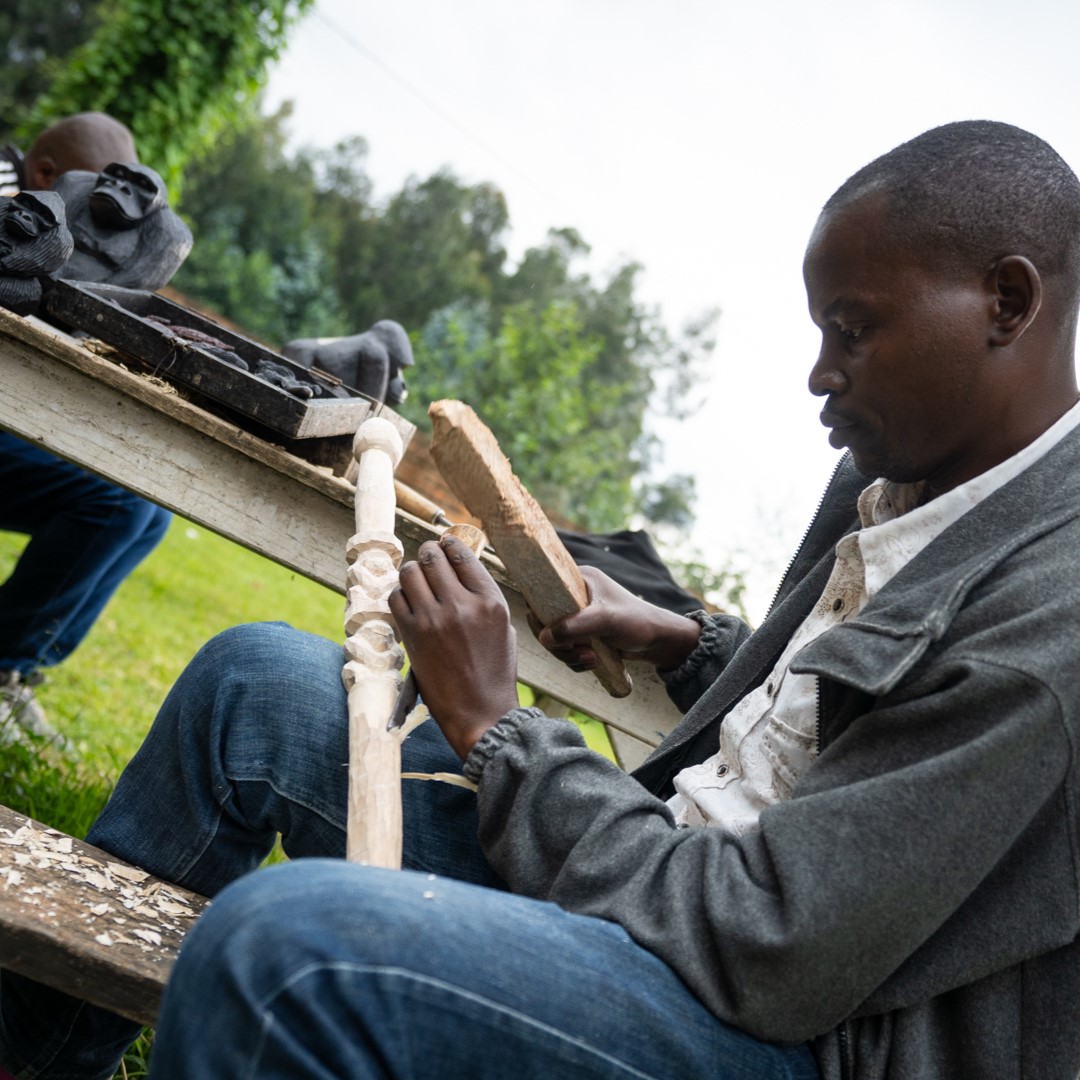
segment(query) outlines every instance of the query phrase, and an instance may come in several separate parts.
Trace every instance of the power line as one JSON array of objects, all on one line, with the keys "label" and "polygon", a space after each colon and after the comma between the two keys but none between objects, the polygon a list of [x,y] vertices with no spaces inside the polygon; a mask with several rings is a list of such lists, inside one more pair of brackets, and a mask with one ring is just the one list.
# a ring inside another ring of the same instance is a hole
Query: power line
[{"label": "power line", "polygon": [[313,12],[318,19],[357,52],[379,68],[443,121],[452,127],[499,163],[532,187],[534,191],[548,201],[562,214],[567,215],[573,220],[581,220],[579,216],[559,198],[538,184],[528,172],[521,169],[449,113],[419,88],[351,34],[316,7]]}]

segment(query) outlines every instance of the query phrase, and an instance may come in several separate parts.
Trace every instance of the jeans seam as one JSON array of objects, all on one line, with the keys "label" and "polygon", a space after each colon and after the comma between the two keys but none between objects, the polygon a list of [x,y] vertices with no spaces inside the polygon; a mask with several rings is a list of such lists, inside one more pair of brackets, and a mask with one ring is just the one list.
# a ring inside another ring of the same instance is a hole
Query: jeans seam
[{"label": "jeans seam", "polygon": [[[276,987],[258,1000],[257,1007],[262,1011],[259,1046],[260,1056],[265,1044],[265,1037],[273,1023],[270,1010],[275,999],[301,981],[315,974],[338,971],[396,977],[435,988],[521,1022],[527,1026],[540,1030],[551,1036],[625,1072],[627,1076],[642,1080],[665,1080],[661,1077],[642,1071],[590,1045],[582,1039],[571,1036],[516,1009],[500,1004],[480,995],[431,976],[414,972],[404,968],[335,961],[307,964],[293,972]],[[258,1058],[253,1058],[254,1064],[258,1064]]]},{"label": "jeans seam", "polygon": [[[264,784],[280,798],[295,808],[299,808],[315,816],[328,826],[343,834],[347,831],[344,820],[339,821],[332,818],[327,810],[314,805],[294,792],[286,791],[279,787],[273,774],[262,776],[247,776],[233,775],[226,772],[228,787],[224,797],[221,801],[215,800],[218,808],[218,816],[214,831],[216,833],[222,815],[226,813],[228,804],[234,804],[235,784],[242,783]],[[246,819],[229,814],[235,820],[239,820],[246,826]]]}]

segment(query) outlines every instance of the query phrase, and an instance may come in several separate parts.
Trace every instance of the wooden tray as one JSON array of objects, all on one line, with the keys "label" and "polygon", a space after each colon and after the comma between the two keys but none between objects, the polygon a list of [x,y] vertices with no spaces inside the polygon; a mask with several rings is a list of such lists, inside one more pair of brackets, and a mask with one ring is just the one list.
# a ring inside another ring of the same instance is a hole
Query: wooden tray
[{"label": "wooden tray", "polygon": [[[192,391],[255,423],[246,426],[260,434],[264,428],[293,440],[353,434],[363,420],[374,413],[393,421],[407,444],[416,428],[386,406],[326,374],[306,368],[222,326],[200,314],[152,292],[110,286],[57,280],[49,287],[41,302],[41,316],[80,330],[123,351],[152,374]],[[174,336],[165,328],[147,319],[147,315],[205,333],[221,341],[253,368],[260,359],[288,368],[302,380],[328,387],[342,387],[349,396],[303,399],[221,359],[191,341]]]}]

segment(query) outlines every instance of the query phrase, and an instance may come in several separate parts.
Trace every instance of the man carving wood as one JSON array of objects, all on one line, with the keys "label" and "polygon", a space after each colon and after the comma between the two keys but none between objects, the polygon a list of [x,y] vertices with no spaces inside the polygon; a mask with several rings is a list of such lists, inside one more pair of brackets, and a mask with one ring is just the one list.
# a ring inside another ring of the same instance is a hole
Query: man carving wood
[{"label": "man carving wood", "polygon": [[[821,350],[807,367],[831,443],[845,453],[768,617],[755,633],[732,616],[677,615],[651,607],[590,570],[588,607],[545,628],[540,639],[569,661],[589,667],[591,639],[658,665],[685,719],[633,776],[587,750],[575,727],[516,703],[514,636],[501,594],[477,558],[452,538],[423,545],[389,602],[433,717],[402,748],[427,767],[460,760],[477,794],[421,783],[405,790],[405,874],[310,858],[248,876],[221,892],[186,941],[164,1003],[155,1052],[155,1080],[194,1076],[572,1077],[576,1078],[705,1077],[805,1080],[1074,1080],[1080,1070],[1080,819],[1080,574],[1080,416],[1073,356],[1080,290],[1080,181],[1048,144],[1008,124],[967,121],[928,131],[860,170],[826,203],[808,243],[803,276]],[[218,637],[184,673],[91,837],[102,847],[207,894],[256,865],[278,829],[296,856],[343,850],[341,756],[340,650],[279,627],[253,627]],[[43,1075],[89,1075],[87,1043],[97,1039],[96,1069],[107,1067],[123,1029],[4,977],[0,1060],[17,1069],[30,1060],[34,1016],[51,1016],[50,1030],[94,1020],[92,1039],[61,1036]]]}]

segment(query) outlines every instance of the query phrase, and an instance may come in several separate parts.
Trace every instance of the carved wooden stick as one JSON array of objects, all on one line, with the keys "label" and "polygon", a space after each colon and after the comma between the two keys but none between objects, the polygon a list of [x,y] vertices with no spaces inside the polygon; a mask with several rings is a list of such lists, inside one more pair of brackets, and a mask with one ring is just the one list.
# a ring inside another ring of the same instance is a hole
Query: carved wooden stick
[{"label": "carved wooden stick", "polygon": [[[430,453],[453,491],[482,523],[493,547],[514,579],[534,614],[546,626],[557,618],[583,609],[588,603],[588,592],[579,570],[544,513],[512,471],[494,436],[469,406],[459,401],[445,400],[432,403],[428,410],[434,425]],[[597,656],[596,677],[614,698],[630,694],[631,680],[620,657],[599,639],[590,642]]]},{"label": "carved wooden stick", "polygon": [[387,599],[397,584],[403,547],[394,534],[395,506],[393,472],[403,453],[402,439],[390,421],[377,417],[364,421],[355,437],[352,450],[359,464],[355,499],[356,533],[347,544],[346,661],[342,675],[348,694],[350,752],[347,821],[347,860],[391,868],[401,868],[402,832],[400,736],[386,727],[400,690],[403,659]]}]

